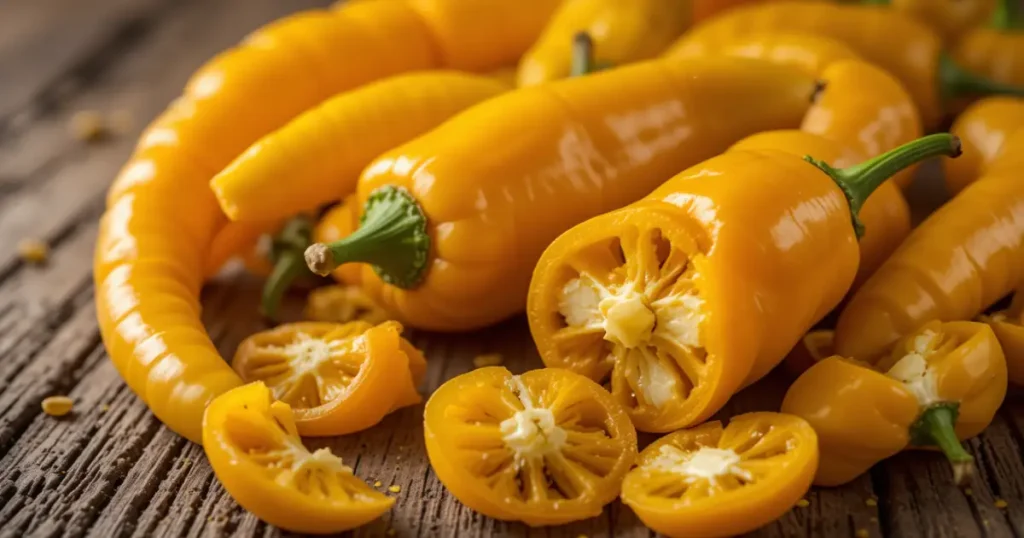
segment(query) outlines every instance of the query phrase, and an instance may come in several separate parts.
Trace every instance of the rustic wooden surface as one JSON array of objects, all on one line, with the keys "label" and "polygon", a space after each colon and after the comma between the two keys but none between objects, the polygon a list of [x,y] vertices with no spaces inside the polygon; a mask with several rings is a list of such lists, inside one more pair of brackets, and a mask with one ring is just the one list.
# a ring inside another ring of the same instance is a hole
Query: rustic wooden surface
[{"label": "rustic wooden surface", "polygon": [[[8,0],[0,3],[0,536],[277,536],[283,534],[241,510],[215,481],[201,449],[165,429],[123,384],[105,355],[94,318],[90,271],[92,249],[105,188],[127,156],[140,128],[177,94],[189,73],[207,58],[261,24],[286,13],[323,3],[312,0]],[[969,493],[950,486],[950,473],[939,455],[921,452],[899,455],[844,488],[812,490],[805,506],[753,534],[766,537],[921,536],[939,537],[1024,536],[1024,402],[1013,394],[988,432],[968,444],[978,461],[980,476]],[[615,502],[601,517],[558,528],[533,530],[475,515],[449,496],[428,468],[421,439],[421,407],[404,409],[369,431],[312,445],[332,447],[365,479],[402,486],[394,511],[353,536],[551,536],[650,536],[629,510]],[[518,319],[471,336],[416,335],[431,362],[425,392],[471,367],[473,355],[501,351],[513,372],[540,366],[523,321]],[[259,282],[235,278],[212,284],[204,293],[205,315],[210,332],[224,354],[231,354],[241,338],[262,327],[254,312]],[[136,121],[129,132],[98,145],[84,145],[67,135],[67,124],[74,111],[128,112]],[[740,411],[776,408],[787,380],[777,374],[736,397],[722,416]],[[28,266],[18,260],[15,244],[24,237],[40,238],[54,245],[52,260],[44,267]],[[39,401],[51,394],[69,394],[77,402],[73,415],[58,420],[42,414]],[[917,188],[914,195],[929,205],[937,202],[935,184]]]}]

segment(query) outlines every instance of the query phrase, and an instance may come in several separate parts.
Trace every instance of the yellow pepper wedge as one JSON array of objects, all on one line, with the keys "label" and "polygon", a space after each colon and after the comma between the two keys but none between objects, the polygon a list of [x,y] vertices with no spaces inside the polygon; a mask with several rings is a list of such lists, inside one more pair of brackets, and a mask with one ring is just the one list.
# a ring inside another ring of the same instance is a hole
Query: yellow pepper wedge
[{"label": "yellow pepper wedge", "polygon": [[716,59],[678,62],[653,61],[504,94],[460,114],[434,131],[381,156],[363,172],[358,189],[364,224],[344,241],[312,245],[305,256],[313,272],[325,275],[342,263],[365,262],[361,283],[381,305],[406,326],[441,331],[460,331],[486,326],[523,310],[530,273],[539,255],[555,236],[582,220],[636,200],[681,169],[722,151],[740,138],[758,131],[797,125],[809,105],[815,84],[813,78],[788,68],[744,59]]},{"label": "yellow pepper wedge", "polygon": [[295,214],[308,211],[353,193],[360,173],[364,167],[380,154],[427,132],[462,110],[502,93],[510,88],[489,77],[457,72],[439,72],[415,73],[391,77],[336,96],[305,112],[281,128],[257,141],[213,178],[210,184],[224,213],[233,221],[261,221],[287,218]]},{"label": "yellow pepper wedge", "polygon": [[216,476],[227,492],[244,508],[265,522],[294,532],[324,534],[345,531],[373,521],[389,510],[396,501],[370,487],[326,447],[311,452],[304,447],[298,433],[291,408],[285,403],[274,400],[270,390],[260,381],[231,390],[217,397],[205,411],[202,428],[204,450]]},{"label": "yellow pepper wedge", "polygon": [[[927,157],[958,152],[956,139],[948,135],[931,135],[861,164],[838,170],[819,160],[797,156],[815,148],[733,150],[682,172],[642,200],[575,226],[552,242],[539,260],[530,286],[527,313],[533,338],[546,366],[570,369],[611,385],[611,393],[626,408],[639,431],[664,432],[698,423],[715,413],[742,385],[752,383],[776,366],[812,326],[839,303],[855,278],[859,256],[857,238],[863,227],[857,215],[872,192],[898,170]],[[736,327],[743,327],[744,338],[735,337]]]},{"label": "yellow pepper wedge", "polygon": [[[211,242],[224,221],[208,182],[210,178],[253,142],[329,96],[398,73],[443,67],[486,70],[513,63],[537,37],[560,0],[506,0],[489,2],[483,11],[460,0],[426,0],[420,1],[368,0],[326,11],[305,12],[279,20],[251,34],[241,44],[215,57],[190,78],[183,93],[146,131],[107,194],[107,211],[101,219],[93,265],[99,328],[112,361],[131,388],[169,428],[199,443],[202,413],[212,398],[242,383],[217,352],[199,317],[199,290],[206,275]],[[454,50],[459,46],[474,47],[465,51]],[[347,54],[360,49],[366,54]]]},{"label": "yellow pepper wedge", "polygon": [[673,538],[709,538],[739,535],[754,530],[779,518],[794,506],[808,491],[818,465],[817,437],[810,425],[799,417],[777,413],[762,412],[734,416],[726,427],[721,422],[712,421],[688,430],[681,430],[662,437],[640,453],[636,467],[627,474],[623,483],[621,498],[649,528]]},{"label": "yellow pepper wedge", "polygon": [[935,446],[942,450],[952,465],[954,481],[961,486],[969,484],[973,469],[973,458],[958,441],[976,436],[990,424],[1004,398],[1007,387],[1006,363],[998,341],[989,326],[972,322],[930,322],[897,343],[887,358],[875,366],[835,356],[819,361],[795,381],[784,398],[781,411],[803,417],[818,433],[821,462],[813,483],[824,486],[842,485],[862,474],[876,463],[910,447]]},{"label": "yellow pepper wedge", "polygon": [[656,57],[679,37],[691,23],[692,9],[691,2],[683,0],[566,0],[555,13],[539,39],[523,57],[518,68],[517,85],[522,87],[540,84],[571,76],[573,69],[573,39],[581,31],[592,37],[595,65],[619,66]]}]

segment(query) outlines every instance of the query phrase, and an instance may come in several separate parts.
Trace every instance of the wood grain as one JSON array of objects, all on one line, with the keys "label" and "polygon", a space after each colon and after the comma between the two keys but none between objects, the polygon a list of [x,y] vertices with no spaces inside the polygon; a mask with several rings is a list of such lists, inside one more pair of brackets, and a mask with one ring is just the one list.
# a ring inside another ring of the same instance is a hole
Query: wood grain
[{"label": "wood grain", "polygon": [[[13,0],[0,7],[0,514],[0,536],[212,536],[271,537],[287,535],[241,510],[215,479],[201,449],[165,429],[117,376],[99,341],[91,289],[91,253],[106,186],[130,152],[135,136],[179,91],[188,75],[205,60],[259,25],[291,11],[325,3],[314,0],[108,0],[89,2],[66,0]],[[952,487],[943,458],[929,451],[898,455],[845,487],[811,490],[807,504],[751,535],[760,537],[929,536],[1024,536],[1024,397],[1013,393],[993,426],[968,447],[978,457],[979,478],[969,494]],[[401,486],[395,509],[377,522],[352,532],[350,536],[484,537],[653,536],[624,505],[612,503],[600,517],[553,529],[531,529],[519,524],[499,522],[471,512],[449,495],[427,466],[422,440],[422,405],[397,412],[372,430],[335,439],[309,441],[312,447],[331,447],[367,481]],[[541,366],[523,319],[516,319],[467,336],[412,335],[431,361],[422,390],[427,394],[447,379],[470,370],[474,355],[500,351],[507,367],[517,372]],[[264,327],[255,310],[260,283],[248,277],[217,280],[203,291],[204,319],[222,354],[230,356],[240,339]],[[75,111],[126,111],[137,120],[130,132],[99,145],[83,145],[66,134],[67,121]],[[778,372],[735,397],[718,419],[749,410],[776,409],[788,380]],[[18,239],[30,236],[46,240],[55,247],[50,262],[41,267],[23,265],[14,252]],[[41,413],[40,400],[58,392],[75,398],[75,412],[60,420]],[[941,203],[941,191],[933,173],[911,192],[926,205]],[[302,297],[291,296],[288,307],[295,312]]]}]

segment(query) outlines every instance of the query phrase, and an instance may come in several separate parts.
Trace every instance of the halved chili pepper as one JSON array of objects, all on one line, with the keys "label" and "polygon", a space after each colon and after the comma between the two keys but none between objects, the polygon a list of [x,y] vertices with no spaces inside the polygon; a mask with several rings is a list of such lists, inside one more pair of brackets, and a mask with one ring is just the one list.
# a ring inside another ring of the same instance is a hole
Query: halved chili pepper
[{"label": "halved chili pepper", "polygon": [[902,81],[914,98],[926,127],[935,128],[943,118],[948,101],[958,96],[998,93],[1024,94],[1024,89],[992,81],[964,70],[944,54],[940,37],[928,27],[908,16],[880,6],[837,5],[809,2],[785,1],[736,8],[695,27],[668,50],[666,56],[683,58],[706,55],[749,33],[778,31],[819,34],[842,41],[867,60],[884,68]]},{"label": "halved chili pepper", "polygon": [[619,0],[566,0],[556,12],[540,37],[519,63],[517,85],[521,87],[544,83],[570,76],[572,70],[573,40],[577,33],[584,32],[592,37],[596,63],[619,66],[656,57],[679,37],[692,22],[692,2],[677,0],[634,0],[627,2]]},{"label": "halved chili pepper", "polygon": [[[775,150],[730,151],[679,174],[639,202],[582,223],[557,238],[542,255],[531,282],[527,312],[533,336],[546,366],[568,368],[600,381],[610,380],[613,396],[627,408],[638,430],[662,432],[698,423],[716,412],[742,384],[753,382],[778,364],[809,328],[841,301],[855,277],[859,258],[857,240],[863,228],[857,216],[869,195],[898,170],[931,156],[958,152],[958,141],[949,135],[934,135],[916,141],[864,163],[838,170],[821,161]],[[742,327],[742,339],[734,334]]]},{"label": "halved chili pepper", "polygon": [[638,457],[637,466],[627,474],[622,487],[622,499],[649,528],[673,538],[705,538],[740,535],[763,526],[780,517],[794,506],[808,491],[818,465],[817,435],[807,422],[797,416],[763,412],[734,416],[726,427],[718,420],[669,434],[649,445]]},{"label": "halved chili pepper", "polygon": [[857,290],[841,313],[837,322],[835,346],[837,354],[871,362],[895,341],[929,320],[953,321],[974,319],[987,308],[1014,291],[1024,279],[1024,185],[1018,179],[1024,144],[1024,130],[1017,130],[1003,145],[1001,154],[990,163],[986,176],[971,184],[931,215],[913,231],[892,256]]},{"label": "halved chili pepper", "polygon": [[108,193],[107,210],[101,222],[94,262],[94,277],[99,327],[112,361],[131,388],[169,428],[199,443],[202,412],[215,396],[242,383],[217,352],[199,319],[199,290],[204,279],[211,240],[224,221],[208,183],[211,177],[253,142],[325,98],[382,77],[410,71],[437,68],[489,70],[514,62],[535,39],[560,0],[501,0],[482,4],[451,0],[424,0],[415,2],[371,1],[343,4],[333,11],[313,11],[287,17],[251,34],[243,43],[217,56],[192,76],[182,96],[145,131],[132,156]]},{"label": "halved chili pepper", "polygon": [[375,425],[387,414],[401,407],[418,404],[422,400],[416,388],[426,371],[426,362],[422,354],[400,335],[402,328],[396,321],[375,326],[365,321],[354,321],[345,324],[316,322],[291,323],[252,335],[240,344],[231,365],[244,382],[262,381],[272,390],[274,398],[292,406],[298,432],[304,436],[336,436],[363,430]]},{"label": "halved chili pepper", "polygon": [[412,327],[450,331],[486,326],[517,313],[524,307],[530,272],[543,249],[558,234],[582,220],[636,200],[681,169],[720,152],[744,136],[758,131],[797,125],[809,105],[816,86],[813,78],[788,68],[750,60],[726,58],[680,62],[653,61],[508,93],[468,110],[427,135],[381,156],[363,172],[358,189],[363,215],[361,228],[343,241],[312,246],[306,256],[312,270],[325,275],[341,263],[365,262],[374,266],[363,269],[362,284],[395,318]]},{"label": "halved chili pepper", "polygon": [[935,446],[941,449],[952,465],[954,481],[961,486],[969,484],[973,471],[973,459],[958,440],[976,436],[989,425],[1002,402],[1007,388],[1006,363],[1001,349],[991,329],[985,324],[968,322],[930,322],[912,332],[896,344],[888,357],[875,366],[835,356],[820,361],[798,378],[790,388],[782,404],[782,411],[800,416],[811,423],[818,435],[821,461],[815,480],[816,485],[833,486],[847,483],[865,472],[876,463],[905,449],[916,446]]},{"label": "halved chili pepper", "polygon": [[433,471],[450,492],[466,506],[496,519],[521,521],[531,526],[554,525],[596,516],[618,495],[622,480],[637,456],[637,435],[626,414],[606,390],[589,379],[562,369],[541,369],[514,376],[503,367],[486,367],[455,377],[438,388],[427,403],[424,413],[424,433],[427,451]]},{"label": "halved chili pepper", "polygon": [[378,518],[393,506],[395,500],[370,487],[326,447],[310,452],[303,446],[295,422],[292,409],[284,402],[274,400],[270,390],[260,381],[231,390],[215,398],[205,411],[202,428],[204,450],[216,476],[227,492],[243,507],[265,522],[295,532],[324,534],[340,532],[360,526]]},{"label": "halved chili pepper", "polygon": [[1008,137],[1014,132],[1024,127],[1024,100],[1011,97],[990,97],[976,102],[959,115],[951,127],[951,132],[961,138],[964,150],[962,158],[943,161],[947,190],[954,196],[968,185],[986,174],[991,163],[1000,155]]}]

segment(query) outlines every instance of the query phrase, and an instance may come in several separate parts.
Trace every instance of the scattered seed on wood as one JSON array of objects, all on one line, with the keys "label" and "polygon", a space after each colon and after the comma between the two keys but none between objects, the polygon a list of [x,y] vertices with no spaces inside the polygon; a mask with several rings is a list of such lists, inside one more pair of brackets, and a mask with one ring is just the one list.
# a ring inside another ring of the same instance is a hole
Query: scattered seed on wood
[{"label": "scattered seed on wood", "polygon": [[48,260],[50,251],[49,246],[44,242],[37,239],[28,238],[20,240],[17,246],[17,251],[20,258],[27,263],[38,264],[44,263]]},{"label": "scattered seed on wood", "polygon": [[42,408],[45,413],[52,416],[64,416],[71,412],[74,403],[72,399],[66,396],[52,396],[45,398],[42,402]]}]

